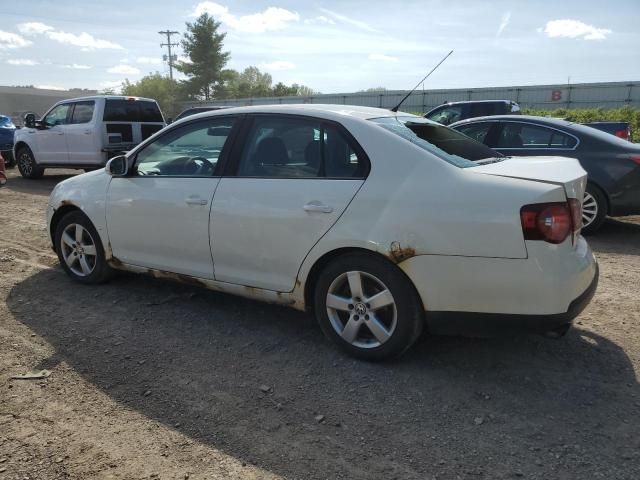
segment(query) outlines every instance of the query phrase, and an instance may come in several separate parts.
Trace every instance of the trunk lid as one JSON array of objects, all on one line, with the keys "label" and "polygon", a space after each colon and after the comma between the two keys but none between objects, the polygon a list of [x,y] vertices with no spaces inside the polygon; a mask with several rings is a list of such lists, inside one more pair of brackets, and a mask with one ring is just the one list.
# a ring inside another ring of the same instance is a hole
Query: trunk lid
[{"label": "trunk lid", "polygon": [[576,159],[563,157],[510,157],[501,161],[470,167],[469,170],[479,174],[483,174],[521,179],[552,184],[563,186],[568,198],[574,198],[582,202],[587,180],[587,174]]}]

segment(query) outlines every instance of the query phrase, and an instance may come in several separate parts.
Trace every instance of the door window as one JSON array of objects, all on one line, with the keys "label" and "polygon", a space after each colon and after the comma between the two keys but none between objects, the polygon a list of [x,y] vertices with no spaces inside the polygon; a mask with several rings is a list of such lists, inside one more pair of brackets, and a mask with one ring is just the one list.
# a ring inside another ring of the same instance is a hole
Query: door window
[{"label": "door window", "polygon": [[55,107],[45,116],[43,120],[46,125],[50,126],[63,125],[67,123],[67,118],[70,107],[70,104],[62,104]]},{"label": "door window", "polygon": [[440,123],[444,125],[448,125],[462,119],[462,105],[451,105],[443,107],[432,113],[427,116],[427,118],[433,121]]},{"label": "door window", "polygon": [[362,178],[366,176],[368,163],[364,155],[356,150],[352,143],[338,127],[318,120],[298,118],[265,116],[254,119],[242,152],[237,175],[243,177],[282,178]]},{"label": "door window", "polygon": [[191,124],[175,129],[160,137],[137,154],[135,171],[137,175],[142,176],[212,176],[235,121],[233,118],[218,118]]},{"label": "door window", "polygon": [[455,129],[469,137],[479,142],[487,144],[485,141],[488,140],[487,135],[490,129],[493,124],[489,122],[482,123],[475,123],[471,124],[463,125],[459,127],[454,127]]},{"label": "door window", "polygon": [[498,140],[497,148],[523,148],[527,149],[546,148],[573,148],[577,143],[575,139],[556,130],[545,127],[515,122],[505,122]]},{"label": "door window", "polygon": [[93,117],[94,107],[94,101],[87,101],[83,102],[78,102],[74,104],[73,112],[72,114],[70,124],[77,124],[90,123]]}]

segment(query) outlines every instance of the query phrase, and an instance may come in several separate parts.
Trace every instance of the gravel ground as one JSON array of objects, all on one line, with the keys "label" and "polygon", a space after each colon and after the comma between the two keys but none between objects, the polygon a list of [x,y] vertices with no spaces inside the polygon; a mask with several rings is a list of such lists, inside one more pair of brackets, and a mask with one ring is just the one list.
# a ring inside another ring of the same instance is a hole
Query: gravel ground
[{"label": "gravel ground", "polygon": [[[353,360],[336,351],[305,314],[143,276],[123,275],[103,287],[86,287],[71,282],[59,267],[48,242],[43,215],[49,190],[66,175],[49,175],[40,181],[22,181],[13,170],[7,187],[0,190],[0,479],[206,479],[493,479],[516,478],[559,479],[640,479],[640,391],[637,372],[640,367],[640,217],[609,220],[599,235],[589,238],[601,265],[601,282],[595,298],[564,339],[532,335],[487,339],[425,336],[405,357],[393,363],[369,364]],[[13,380],[11,376],[44,369],[52,374],[41,380]]]}]

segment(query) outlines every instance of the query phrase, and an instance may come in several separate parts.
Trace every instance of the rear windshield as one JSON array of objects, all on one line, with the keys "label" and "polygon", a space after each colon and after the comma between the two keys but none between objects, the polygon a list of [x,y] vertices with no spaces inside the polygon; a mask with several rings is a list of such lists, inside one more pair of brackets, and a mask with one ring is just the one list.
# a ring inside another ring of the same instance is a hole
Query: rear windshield
[{"label": "rear windshield", "polygon": [[401,116],[399,117],[386,117],[370,119],[375,123],[423,149],[456,166],[463,168],[471,167],[481,163],[488,163],[499,160],[504,157],[499,153],[480,143],[452,129],[431,121],[418,117]]},{"label": "rear windshield", "polygon": [[107,99],[103,119],[105,121],[143,122],[164,122],[163,118],[159,108],[156,102],[143,100],[111,99]]}]

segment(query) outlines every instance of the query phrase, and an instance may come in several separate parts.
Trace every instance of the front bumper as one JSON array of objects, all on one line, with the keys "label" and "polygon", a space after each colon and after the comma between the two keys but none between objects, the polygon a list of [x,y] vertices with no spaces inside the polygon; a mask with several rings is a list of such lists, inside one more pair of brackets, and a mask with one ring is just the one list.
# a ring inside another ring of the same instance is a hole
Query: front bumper
[{"label": "front bumper", "polygon": [[523,331],[548,332],[562,327],[571,325],[572,321],[588,306],[596,291],[599,279],[599,269],[597,263],[594,277],[587,289],[571,302],[567,311],[562,313],[545,315],[500,314],[469,312],[427,312],[427,327],[432,334],[457,335],[461,334],[478,336],[493,335]]}]

